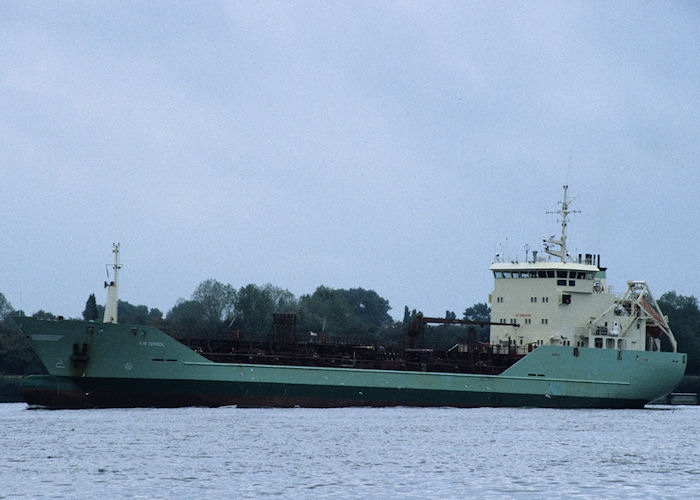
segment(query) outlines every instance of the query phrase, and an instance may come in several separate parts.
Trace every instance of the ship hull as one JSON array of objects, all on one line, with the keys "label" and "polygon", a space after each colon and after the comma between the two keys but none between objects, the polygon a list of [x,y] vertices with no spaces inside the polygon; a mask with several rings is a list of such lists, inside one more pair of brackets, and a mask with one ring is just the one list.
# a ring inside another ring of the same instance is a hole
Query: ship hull
[{"label": "ship hull", "polygon": [[490,375],[235,363],[217,363],[210,361],[153,327],[62,321],[43,322],[27,318],[19,322],[48,370],[50,375],[25,377],[19,389],[28,404],[55,408],[216,406],[224,405],[289,407],[406,406],[605,408],[641,408],[646,403],[673,390],[685,371],[686,355],[680,353],[629,351],[561,346],[541,346],[498,375]]},{"label": "ship hull", "polygon": [[304,385],[280,383],[261,383],[247,384],[223,381],[140,379],[76,379],[34,375],[25,377],[20,388],[24,401],[33,406],[79,409],[84,408],[171,407],[198,406],[214,407],[234,405],[240,407],[306,407],[310,408],[411,406],[420,407],[532,407],[565,408],[641,408],[648,402],[643,399],[629,399],[560,395],[554,396],[542,394],[452,391],[389,388],[345,387],[341,390],[335,386]]}]

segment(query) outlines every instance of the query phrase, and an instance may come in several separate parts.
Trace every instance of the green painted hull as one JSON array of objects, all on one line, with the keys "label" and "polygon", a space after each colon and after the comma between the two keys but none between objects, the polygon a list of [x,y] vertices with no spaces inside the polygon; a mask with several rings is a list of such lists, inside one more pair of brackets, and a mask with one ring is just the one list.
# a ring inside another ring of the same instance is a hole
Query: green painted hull
[{"label": "green painted hull", "polygon": [[[153,327],[62,321],[46,322],[25,318],[18,321],[49,371],[48,376],[28,376],[21,382],[20,390],[28,404],[64,408],[101,407],[223,405],[294,407],[389,406],[447,406],[466,407],[489,406],[636,408],[673,390],[685,371],[686,355],[681,353],[606,350],[582,348],[576,356],[571,346],[541,346],[498,375],[486,375],[336,368],[213,363]],[[81,348],[76,354],[74,344]]]}]

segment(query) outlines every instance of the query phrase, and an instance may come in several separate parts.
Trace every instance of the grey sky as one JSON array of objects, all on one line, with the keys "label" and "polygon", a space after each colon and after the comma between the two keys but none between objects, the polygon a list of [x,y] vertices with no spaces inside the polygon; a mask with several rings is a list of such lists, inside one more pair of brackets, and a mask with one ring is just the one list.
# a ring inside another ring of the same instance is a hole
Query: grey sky
[{"label": "grey sky", "polygon": [[113,240],[122,243],[121,299],[167,310],[208,277],[234,285],[273,283],[299,296],[320,286],[372,288],[391,302],[393,315],[400,318],[405,304],[435,316],[485,301],[493,283],[488,267],[501,248],[510,257],[524,257],[524,246],[539,250],[541,237],[557,232],[556,217],[544,213],[555,208],[565,181],[577,198],[570,230],[571,250],[600,253],[610,281],[621,292],[627,280],[646,279],[657,296],[668,290],[697,295],[700,281],[700,5],[696,2],[68,2],[12,2],[0,3],[0,290],[17,309],[78,316],[91,292],[104,302],[102,286]]}]

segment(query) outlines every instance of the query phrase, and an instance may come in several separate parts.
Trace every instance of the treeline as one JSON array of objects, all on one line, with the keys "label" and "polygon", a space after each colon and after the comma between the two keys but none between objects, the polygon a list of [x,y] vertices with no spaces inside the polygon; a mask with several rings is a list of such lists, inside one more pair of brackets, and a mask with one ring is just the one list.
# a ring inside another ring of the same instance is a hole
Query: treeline
[{"label": "treeline", "polygon": [[[405,305],[402,321],[394,321],[389,314],[390,303],[374,291],[361,288],[341,289],[320,286],[312,293],[296,297],[289,291],[269,284],[262,286],[251,284],[238,288],[210,279],[200,283],[189,298],[181,298],[165,315],[158,309],[119,300],[118,317],[120,323],[151,325],[172,331],[207,331],[223,329],[237,330],[245,339],[262,340],[271,331],[274,313],[295,313],[297,320],[297,338],[301,341],[312,340],[322,334],[330,341],[346,341],[376,343],[397,343],[406,341],[408,325],[420,312]],[[694,296],[681,296],[672,291],[664,294],[657,302],[666,316],[678,342],[678,350],[688,354],[688,373],[700,374],[700,309]],[[0,292],[0,374],[19,374],[43,372],[43,368],[28,344],[8,319],[25,313],[14,309]],[[425,347],[444,348],[467,340],[467,327],[453,325],[427,327],[425,335]],[[464,309],[460,318],[479,321],[490,321],[490,309],[486,303],[479,303]],[[85,320],[102,320],[105,307],[97,304],[94,295],[89,295],[82,315]],[[476,330],[480,341],[488,341],[489,327],[480,327]],[[41,310],[32,315],[41,319],[56,319],[54,314]],[[457,319],[457,313],[447,310],[444,317]]]},{"label": "treeline", "polygon": [[[118,313],[119,322],[150,325],[172,331],[200,332],[224,329],[236,331],[244,338],[255,340],[264,339],[273,326],[273,314],[278,313],[291,313],[296,315],[297,337],[303,341],[323,334],[328,341],[381,342],[402,341],[406,338],[408,323],[421,312],[404,307],[403,321],[395,322],[389,314],[390,303],[374,291],[361,288],[337,289],[321,286],[312,293],[297,298],[289,291],[270,284],[262,286],[251,284],[238,288],[210,279],[200,283],[188,300],[181,297],[165,316],[157,309],[151,309],[142,305],[136,306],[119,300]],[[445,326],[427,339],[433,345],[466,340],[466,330],[461,327]],[[477,304],[465,310],[462,316],[468,319],[488,321],[491,309],[485,304]],[[100,319],[105,307],[95,304],[94,296],[90,296],[83,314],[84,319]],[[446,317],[457,318],[456,312],[445,311]],[[488,329],[482,332],[485,341],[488,337]]]},{"label": "treeline", "polygon": [[679,346],[677,350],[688,354],[688,362],[686,373],[700,376],[700,309],[697,297],[677,295],[675,291],[670,291],[661,296],[657,302],[663,313],[668,319],[669,325]]}]

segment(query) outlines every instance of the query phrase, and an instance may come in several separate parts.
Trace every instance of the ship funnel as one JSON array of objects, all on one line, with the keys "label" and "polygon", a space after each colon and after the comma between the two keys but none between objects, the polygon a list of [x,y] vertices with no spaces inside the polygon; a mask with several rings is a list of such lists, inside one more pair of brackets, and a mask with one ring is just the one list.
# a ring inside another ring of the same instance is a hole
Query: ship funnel
[{"label": "ship funnel", "polygon": [[119,254],[120,244],[116,242],[113,246],[112,250],[114,254],[114,264],[106,266],[113,268],[113,280],[109,282],[105,282],[105,286],[107,289],[107,299],[105,307],[103,322],[106,323],[117,323],[118,288],[118,272],[121,267],[119,263]]}]

